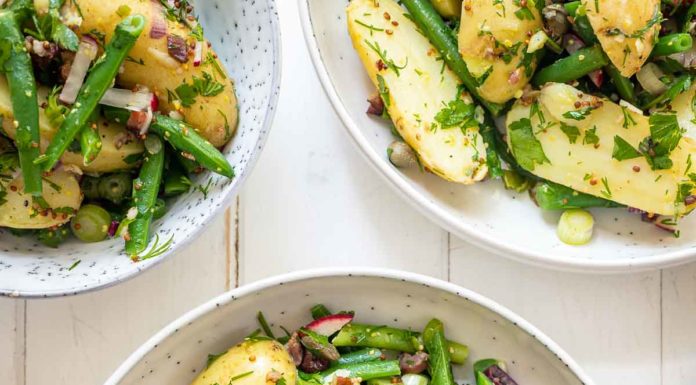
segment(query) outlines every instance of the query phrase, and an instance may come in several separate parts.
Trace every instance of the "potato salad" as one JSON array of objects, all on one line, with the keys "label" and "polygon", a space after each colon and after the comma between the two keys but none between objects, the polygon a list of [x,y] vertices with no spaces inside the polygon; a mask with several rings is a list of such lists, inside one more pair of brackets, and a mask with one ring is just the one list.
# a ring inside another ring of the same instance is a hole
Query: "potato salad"
[{"label": "potato salad", "polygon": [[351,0],[347,8],[348,30],[354,46],[376,91],[369,99],[368,113],[380,117],[391,126],[396,140],[387,148],[387,157],[397,168],[420,167],[449,181],[467,185],[489,180],[500,180],[508,190],[530,194],[540,209],[564,211],[558,227],[559,239],[570,245],[584,245],[592,239],[594,219],[587,209],[600,207],[630,210],[638,218],[679,237],[679,220],[696,208],[696,138],[696,47],[692,46],[696,30],[696,3],[690,0],[582,0],[578,1],[516,0]]},{"label": "potato salad", "polygon": [[[205,36],[189,1],[91,0],[11,0],[0,3],[0,227],[19,236],[33,236],[47,246],[57,247],[71,235],[84,242],[98,242],[113,237],[123,238],[127,255],[136,261],[154,257],[166,251],[172,241],[155,239],[151,246],[151,223],[166,214],[168,198],[188,193],[193,187],[190,175],[207,170],[232,179],[235,171],[220,150],[234,135],[238,119],[237,103],[233,83]],[[196,186],[206,195],[208,187]]]},{"label": "potato salad", "polygon": [[[331,312],[326,306],[319,304],[311,309],[312,321],[292,332],[280,325],[284,335],[277,337],[262,312],[258,313],[259,329],[225,352],[209,354],[206,367],[190,385],[362,385],[456,385],[452,366],[463,366],[469,355],[469,349],[466,345],[446,339],[445,325],[438,319],[432,319],[420,330],[402,329],[386,325],[373,325],[354,322],[355,314],[351,311]],[[497,359],[482,359],[473,363],[473,375],[477,385],[518,385],[507,370],[505,362]]]}]

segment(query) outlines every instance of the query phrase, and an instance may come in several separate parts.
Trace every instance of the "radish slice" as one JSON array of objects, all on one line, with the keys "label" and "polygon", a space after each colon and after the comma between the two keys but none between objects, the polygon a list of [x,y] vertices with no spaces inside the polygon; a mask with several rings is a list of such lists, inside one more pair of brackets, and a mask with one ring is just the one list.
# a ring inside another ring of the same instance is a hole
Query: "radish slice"
[{"label": "radish slice", "polygon": [[308,324],[305,328],[313,331],[319,334],[326,336],[332,335],[341,330],[341,328],[352,321],[354,316],[350,314],[335,314],[327,316],[318,319]]},{"label": "radish slice", "polygon": [[148,91],[138,91],[134,92],[129,90],[112,88],[107,90],[100,102],[100,104],[106,105],[118,108],[126,109],[132,111],[144,111],[152,106],[154,95]]},{"label": "radish slice", "polygon": [[204,42],[198,41],[196,41],[196,44],[194,50],[194,59],[193,63],[195,67],[197,67],[201,65],[202,60],[202,56],[203,46]]},{"label": "radish slice", "polygon": [[96,41],[90,37],[85,36],[81,40],[74,60],[62,91],[59,97],[60,101],[66,104],[74,104],[80,89],[83,84],[91,63],[96,58],[98,51],[98,46]]},{"label": "radish slice", "polygon": [[154,117],[152,108],[148,107],[146,111],[132,111],[126,126],[128,128],[138,133],[138,135],[145,135],[148,131]]}]

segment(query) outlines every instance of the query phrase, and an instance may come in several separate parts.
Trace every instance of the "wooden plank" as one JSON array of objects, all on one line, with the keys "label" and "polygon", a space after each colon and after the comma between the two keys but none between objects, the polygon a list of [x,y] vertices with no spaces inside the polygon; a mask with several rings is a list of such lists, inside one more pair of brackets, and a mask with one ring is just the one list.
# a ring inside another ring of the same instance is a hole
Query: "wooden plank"
[{"label": "wooden plank", "polygon": [[225,215],[220,215],[197,240],[176,255],[129,281],[105,290],[74,297],[43,301],[30,301],[27,308],[27,364],[26,385],[45,385],[101,384],[132,351],[167,324],[190,309],[224,291],[227,278],[228,252],[226,248],[230,242],[225,239]]},{"label": "wooden plank", "polygon": [[665,270],[663,276],[662,294],[663,298],[663,359],[662,384],[692,384],[696,383],[696,327],[696,264],[691,264],[686,266]]},{"label": "wooden plank", "polygon": [[281,1],[279,5],[284,47],[293,47],[301,53],[284,55],[284,68],[305,69],[283,77],[282,91],[274,127],[262,156],[241,194],[240,228],[241,252],[240,281],[246,283],[267,276],[301,269],[330,266],[361,265],[400,268],[444,278],[446,274],[446,233],[410,207],[374,172],[349,138],[332,108],[312,70],[310,58],[299,44],[302,34],[295,2]]},{"label": "wooden plank", "polygon": [[0,371],[3,384],[14,385],[24,385],[24,325],[25,307],[26,301],[22,300],[6,298],[0,298]]},{"label": "wooden plank", "polygon": [[[521,315],[552,338],[576,360],[598,384],[620,384],[652,385],[660,383],[660,271],[631,275],[599,276],[551,271],[528,266],[495,256],[453,238],[451,256],[451,281],[484,294]],[[664,384],[676,384],[685,382],[664,382]]]}]

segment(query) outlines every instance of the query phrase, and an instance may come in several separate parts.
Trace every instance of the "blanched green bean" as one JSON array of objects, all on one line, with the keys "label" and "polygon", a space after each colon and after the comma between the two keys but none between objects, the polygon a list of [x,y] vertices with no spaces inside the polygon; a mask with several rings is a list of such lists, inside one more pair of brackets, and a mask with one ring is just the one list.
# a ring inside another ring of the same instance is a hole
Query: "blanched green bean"
[{"label": "blanched green bean", "polygon": [[79,92],[73,107],[66,117],[63,123],[39,161],[45,171],[53,168],[80,130],[85,125],[105,93],[111,86],[129,52],[142,32],[146,23],[145,18],[140,15],[134,15],[126,18],[118,24],[113,37],[106,47],[104,54],[93,66],[82,87]]},{"label": "blanched green bean", "polygon": [[[163,142],[154,134],[149,134],[153,141],[159,141],[159,150],[153,153],[150,149],[146,149],[144,160],[140,172],[139,177],[133,182],[133,203],[137,210],[137,214],[135,220],[128,225],[128,235],[126,238],[126,253],[134,259],[137,259],[139,254],[145,250],[149,241],[149,235],[150,225],[153,219],[158,194],[160,187],[164,165],[165,152]],[[157,146],[149,146],[152,148]]]},{"label": "blanched green bean", "polygon": [[431,378],[432,385],[455,385],[451,367],[451,363],[449,351],[444,333],[444,327],[441,321],[433,318],[426,326],[423,333],[423,338],[428,356],[428,368]]},{"label": "blanched green bean", "polygon": [[400,375],[401,371],[397,360],[378,360],[376,361],[364,362],[346,365],[341,365],[331,368],[320,374],[324,377],[329,376],[337,370],[343,370],[347,371],[350,378],[360,378],[364,381],[377,378],[380,378]]},{"label": "blanched green bean", "polygon": [[184,122],[162,115],[157,115],[154,119],[149,130],[160,135],[176,149],[191,155],[199,163],[205,168],[211,171],[230,178],[234,178],[234,170],[222,153],[206,140],[198,134],[194,128]]},{"label": "blanched green bean", "polygon": [[90,120],[80,131],[80,146],[83,157],[83,164],[88,165],[94,161],[101,151],[102,145],[101,139],[97,127],[97,122],[99,118],[99,109],[95,109]]},{"label": "blanched green bean", "polygon": [[561,59],[541,70],[537,72],[532,81],[535,86],[542,86],[548,82],[566,83],[580,78],[609,64],[609,61],[599,45],[584,48],[565,58]]},{"label": "blanched green bean", "polygon": [[544,182],[537,185],[534,192],[537,204],[544,210],[562,210],[582,208],[603,207],[607,207],[611,208],[618,207],[623,207],[620,204],[601,198],[578,192],[570,188],[550,182]]},{"label": "blanched green bean", "polygon": [[662,56],[666,56],[687,51],[693,47],[693,39],[689,33],[678,33],[664,36],[659,38],[652,51],[652,56],[657,57]]},{"label": "blanched green bean", "polygon": [[18,148],[20,166],[24,182],[24,192],[36,196],[41,196],[42,192],[41,168],[34,163],[40,155],[40,149],[39,112],[37,94],[37,88],[30,56],[26,49],[24,37],[20,31],[21,22],[28,17],[26,0],[14,1],[10,9],[0,10],[0,35],[4,44],[0,44],[0,72],[5,73],[10,93],[16,132],[15,140]]}]

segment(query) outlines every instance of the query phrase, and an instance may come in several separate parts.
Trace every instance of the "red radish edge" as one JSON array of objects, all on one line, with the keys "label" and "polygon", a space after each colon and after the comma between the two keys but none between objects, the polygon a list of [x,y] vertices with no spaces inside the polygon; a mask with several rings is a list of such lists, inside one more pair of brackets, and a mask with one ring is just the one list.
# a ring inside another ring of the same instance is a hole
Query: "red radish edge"
[{"label": "red radish edge", "polygon": [[92,37],[84,36],[81,40],[79,47],[64,86],[58,99],[63,103],[68,104],[74,103],[88,73],[91,62],[95,59],[98,52],[98,46],[96,41]]},{"label": "red radish edge", "polygon": [[196,44],[194,50],[194,60],[193,64],[197,67],[201,65],[202,60],[203,42],[199,41],[196,41]]},{"label": "red radish edge", "polygon": [[332,315],[326,316],[313,321],[305,326],[305,328],[313,331],[321,335],[328,336],[332,335],[341,330],[342,327],[349,323],[353,320],[354,316],[350,314],[334,314]]}]

